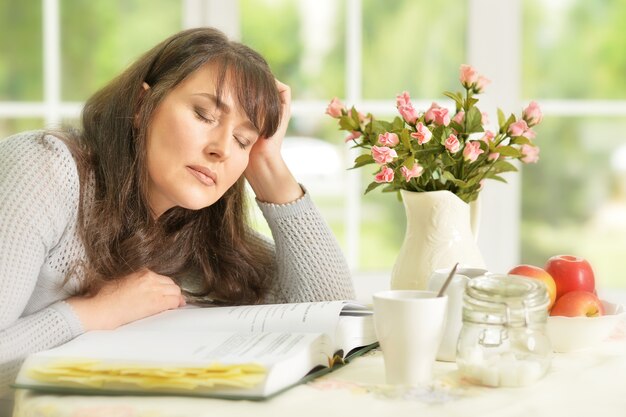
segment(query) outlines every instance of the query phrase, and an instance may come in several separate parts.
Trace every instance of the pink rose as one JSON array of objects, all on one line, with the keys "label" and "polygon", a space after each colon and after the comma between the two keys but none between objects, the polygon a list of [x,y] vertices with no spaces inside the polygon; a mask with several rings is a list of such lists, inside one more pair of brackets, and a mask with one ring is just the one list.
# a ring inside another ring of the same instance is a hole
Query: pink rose
[{"label": "pink rose", "polygon": [[489,117],[487,113],[485,112],[481,112],[481,124],[484,125],[489,124]]},{"label": "pink rose", "polygon": [[410,104],[405,104],[407,105],[402,105],[398,107],[398,111],[402,116],[405,121],[410,124],[415,124],[415,123],[419,117],[419,114],[417,110]]},{"label": "pink rose", "polygon": [[512,137],[516,137],[523,136],[529,139],[535,139],[536,134],[533,130],[529,128],[525,120],[521,119],[516,122],[512,123],[509,127],[508,132]]},{"label": "pink rose", "polygon": [[445,108],[441,108],[439,109],[435,109],[433,110],[435,117],[435,124],[437,125],[448,126],[450,122],[449,110]]},{"label": "pink rose", "polygon": [[481,139],[482,140],[487,143],[492,142],[495,136],[494,132],[487,130]]},{"label": "pink rose", "polygon": [[520,149],[523,156],[521,159],[522,162],[527,163],[536,163],[539,159],[539,155],[540,149],[536,146],[527,144],[523,144]]},{"label": "pink rose", "polygon": [[331,100],[326,110],[326,114],[327,114],[334,118],[338,118],[342,116],[342,112],[346,110],[344,104],[336,97]]},{"label": "pink rose", "polygon": [[463,156],[466,161],[473,162],[477,159],[480,154],[485,153],[480,147],[479,143],[476,141],[468,141],[465,146],[463,152]]},{"label": "pink rose", "polygon": [[399,139],[397,135],[398,134],[387,132],[386,132],[382,134],[379,134],[378,141],[381,145],[388,146],[392,147],[395,146],[399,143]]},{"label": "pink rose", "polygon": [[520,119],[509,126],[508,132],[512,137],[516,137],[523,136],[524,134],[529,128],[525,120]]},{"label": "pink rose", "polygon": [[433,112],[435,109],[439,109],[440,107],[437,103],[433,102],[428,110],[425,112],[424,117],[424,121],[428,124],[434,121],[435,120],[435,116]]},{"label": "pink rose", "polygon": [[432,133],[422,122],[418,122],[416,126],[416,132],[411,133],[410,136],[416,139],[417,139],[419,145],[420,144],[421,145],[428,142],[432,137]]},{"label": "pink rose", "polygon": [[462,110],[461,109],[452,119],[452,121],[456,122],[457,124],[462,125],[464,120],[465,112]]},{"label": "pink rose", "polygon": [[410,97],[409,92],[405,91],[400,94],[396,96],[396,106],[399,107],[406,105],[412,105],[410,101]]},{"label": "pink rose", "polygon": [[493,161],[497,160],[500,156],[500,153],[496,152],[493,152],[488,155],[488,159],[489,161]]},{"label": "pink rose", "polygon": [[539,106],[535,101],[531,101],[528,106],[528,107],[523,110],[523,118],[528,124],[528,126],[533,126],[539,124],[542,120],[543,115]]},{"label": "pink rose", "polygon": [[444,145],[447,150],[451,153],[455,153],[459,151],[460,147],[460,143],[456,136],[454,134],[450,134],[446,140],[445,141]]},{"label": "pink rose", "polygon": [[393,159],[397,157],[396,151],[388,147],[382,146],[384,147],[372,146],[371,150],[373,159],[379,164],[385,164],[393,161]]},{"label": "pink rose", "polygon": [[401,172],[407,183],[408,182],[409,182],[411,178],[415,178],[421,176],[422,172],[423,174],[424,168],[416,161],[415,160],[413,167],[409,170],[407,167],[403,166],[401,168]]},{"label": "pink rose", "polygon": [[353,131],[345,138],[345,142],[350,142],[348,141],[354,140],[360,137],[361,137],[362,133],[358,131]]},{"label": "pink rose", "polygon": [[450,118],[448,109],[440,107],[437,103],[433,102],[428,110],[424,113],[424,120],[427,124],[433,122],[438,125],[448,126],[450,122]]},{"label": "pink rose", "polygon": [[394,173],[392,169],[386,166],[383,166],[380,171],[380,172],[375,175],[375,182],[380,183],[388,183],[393,181],[394,177]]},{"label": "pink rose", "polygon": [[490,80],[483,76],[479,76],[476,82],[474,89],[476,93],[481,93],[487,85],[491,83],[491,80]]},{"label": "pink rose", "polygon": [[476,70],[471,66],[466,64],[460,65],[460,75],[459,79],[463,86],[469,89],[473,84],[477,82],[478,78],[478,74]]}]

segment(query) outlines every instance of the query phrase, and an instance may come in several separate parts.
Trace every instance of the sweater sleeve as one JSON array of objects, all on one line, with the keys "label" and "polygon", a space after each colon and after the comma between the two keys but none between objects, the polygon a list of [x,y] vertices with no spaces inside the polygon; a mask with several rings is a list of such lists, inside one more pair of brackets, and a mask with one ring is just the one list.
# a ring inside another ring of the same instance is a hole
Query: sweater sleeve
[{"label": "sweater sleeve", "polygon": [[319,301],[356,298],[351,277],[346,261],[335,237],[312,201],[309,194],[305,190],[305,195],[294,202],[280,205],[257,202],[268,223],[274,239],[274,245],[266,241],[267,250],[275,251],[275,263],[276,269],[267,303]]},{"label": "sweater sleeve", "polygon": [[24,358],[30,353],[47,349],[72,339],[83,331],[80,321],[67,303],[60,301],[29,315],[23,316],[25,308],[32,294],[48,253],[58,242],[65,230],[72,212],[77,208],[79,179],[75,163],[67,147],[57,139],[49,136],[43,138],[41,132],[30,132],[10,137],[0,141],[0,223],[0,392],[12,381]]}]

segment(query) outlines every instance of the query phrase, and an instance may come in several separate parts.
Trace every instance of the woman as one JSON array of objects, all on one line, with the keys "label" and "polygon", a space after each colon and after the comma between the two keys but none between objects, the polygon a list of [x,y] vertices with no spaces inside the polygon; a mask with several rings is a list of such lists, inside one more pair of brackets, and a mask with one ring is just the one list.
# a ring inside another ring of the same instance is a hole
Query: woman
[{"label": "woman", "polygon": [[[184,305],[187,301],[227,304],[307,301],[355,297],[346,264],[337,244],[306,193],[295,180],[280,155],[280,147],[289,119],[290,89],[274,79],[264,58],[245,46],[229,41],[215,29],[201,28],[178,33],[152,49],[84,104],[81,132],[28,132],[0,141],[0,386],[6,386],[14,377],[23,359],[30,353],[64,343],[87,330],[112,329],[129,322]],[[275,245],[250,230],[245,220],[244,177],[249,183],[273,233]]]}]

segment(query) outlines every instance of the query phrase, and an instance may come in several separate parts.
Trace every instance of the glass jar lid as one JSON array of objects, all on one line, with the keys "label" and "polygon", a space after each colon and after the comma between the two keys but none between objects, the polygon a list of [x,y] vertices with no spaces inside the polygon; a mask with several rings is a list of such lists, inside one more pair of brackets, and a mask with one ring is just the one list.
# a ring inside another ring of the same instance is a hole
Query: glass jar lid
[{"label": "glass jar lid", "polygon": [[507,275],[490,274],[490,275],[475,278],[469,281],[464,296],[463,320],[468,322],[514,326],[527,326],[532,323],[545,322],[547,318],[547,307],[549,303],[549,296],[543,283],[537,280]]}]

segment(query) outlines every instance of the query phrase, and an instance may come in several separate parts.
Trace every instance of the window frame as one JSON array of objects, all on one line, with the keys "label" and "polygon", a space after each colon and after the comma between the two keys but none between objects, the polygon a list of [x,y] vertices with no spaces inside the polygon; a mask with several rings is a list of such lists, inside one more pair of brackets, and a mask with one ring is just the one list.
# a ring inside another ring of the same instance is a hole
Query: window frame
[{"label": "window frame", "polygon": [[[495,104],[507,112],[519,112],[527,103],[520,97],[522,45],[522,0],[466,0],[468,4],[467,62],[489,76],[493,81],[482,100],[485,104],[483,110],[495,115]],[[492,183],[486,185],[480,197],[481,223],[478,243],[490,271],[505,271],[520,260],[521,186],[521,172],[507,176],[509,184]],[[43,118],[47,127],[57,126],[65,118],[79,118],[83,103],[63,101],[61,95],[60,0],[42,0],[44,96],[41,102],[9,101],[0,103],[0,118]],[[364,100],[362,96],[362,0],[346,0],[346,63],[344,100],[372,113],[385,113],[395,105],[392,97],[388,100]],[[180,3],[183,8],[181,28],[207,25],[217,27],[234,39],[240,39],[239,1],[224,2],[220,0],[184,0]],[[359,272],[360,235],[362,186],[359,172],[346,170],[347,189],[345,195],[344,220],[346,227],[346,239],[343,243],[350,269]],[[626,100],[539,100],[545,116],[571,117],[596,115],[622,117],[626,116]],[[323,114],[327,103],[317,100],[295,100],[292,104],[292,115],[302,117]],[[345,164],[350,166],[358,150],[347,152]],[[420,100],[415,103],[421,108],[427,108],[432,100]]]}]

